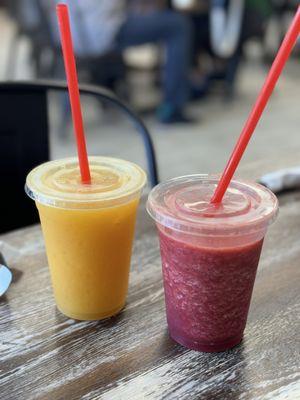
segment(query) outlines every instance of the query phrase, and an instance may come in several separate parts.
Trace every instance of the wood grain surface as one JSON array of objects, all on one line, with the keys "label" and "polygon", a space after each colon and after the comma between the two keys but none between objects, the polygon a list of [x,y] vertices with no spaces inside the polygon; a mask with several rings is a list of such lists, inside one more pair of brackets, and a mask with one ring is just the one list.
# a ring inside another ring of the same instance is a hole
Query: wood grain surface
[{"label": "wood grain surface", "polygon": [[68,319],[57,311],[52,295],[45,251],[40,229],[36,226],[0,237],[0,246],[13,270],[14,280],[6,296],[0,298],[0,400],[37,399],[123,399],[284,399],[300,399],[300,293],[299,289],[300,275],[300,193],[282,195],[280,199],[281,207],[278,220],[271,228],[265,243],[255,287],[247,326],[242,344],[227,352],[215,354],[207,354],[186,350],[168,337],[165,316],[159,252],[155,229],[142,204],[140,210],[132,266],[127,307],[116,317],[100,322],[80,322]]}]

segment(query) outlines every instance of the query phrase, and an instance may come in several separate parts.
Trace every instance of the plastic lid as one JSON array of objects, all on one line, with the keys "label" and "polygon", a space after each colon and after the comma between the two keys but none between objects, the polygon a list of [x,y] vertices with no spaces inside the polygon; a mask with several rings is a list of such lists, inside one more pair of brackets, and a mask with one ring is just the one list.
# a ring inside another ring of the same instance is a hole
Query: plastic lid
[{"label": "plastic lid", "polygon": [[42,204],[63,208],[98,208],[112,206],[128,202],[132,198],[142,189],[146,182],[146,174],[141,168],[133,163],[119,159],[104,157],[89,157],[92,182],[91,184],[82,184],[77,158],[70,158],[47,162],[33,169],[27,176],[25,189],[27,194],[34,200]]},{"label": "plastic lid", "polygon": [[156,186],[151,192],[148,199],[147,208],[148,212],[157,223],[175,230],[188,233],[211,235],[225,234],[242,234],[246,232],[264,229],[275,219],[278,211],[278,202],[276,197],[269,189],[255,183],[233,179],[220,205],[209,203],[220,177],[205,175],[190,175],[169,180]]}]

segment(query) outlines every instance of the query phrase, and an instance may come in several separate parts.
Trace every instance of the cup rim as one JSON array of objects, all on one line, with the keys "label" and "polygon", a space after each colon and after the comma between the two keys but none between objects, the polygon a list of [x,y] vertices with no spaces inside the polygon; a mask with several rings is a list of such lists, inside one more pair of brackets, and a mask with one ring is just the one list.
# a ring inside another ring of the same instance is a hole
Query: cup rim
[{"label": "cup rim", "polygon": [[220,175],[198,174],[194,174],[173,178],[161,183],[151,190],[147,203],[147,211],[157,224],[179,232],[203,236],[209,236],[220,237],[226,235],[242,235],[252,233],[259,231],[265,232],[268,226],[275,220],[278,213],[278,199],[269,189],[255,182],[247,180],[234,178],[231,182],[229,188],[239,189],[242,193],[247,192],[249,196],[256,194],[260,201],[256,208],[247,214],[235,215],[231,217],[217,218],[206,218],[202,216],[197,216],[193,219],[183,213],[177,213],[171,209],[166,201],[166,197],[171,196],[172,191],[176,194],[176,190],[183,186],[196,185],[197,183],[210,182],[216,186],[220,178]]},{"label": "cup rim", "polygon": [[67,167],[78,168],[78,159],[74,157],[65,158],[46,162],[31,170],[27,176],[25,186],[25,191],[30,198],[40,204],[58,208],[69,209],[97,209],[111,207],[126,203],[138,196],[145,185],[147,180],[147,176],[143,169],[136,164],[128,161],[117,158],[98,156],[93,156],[89,157],[90,165],[94,164],[101,168],[110,168],[113,173],[116,172],[121,178],[126,175],[127,179],[115,189],[110,191],[96,192],[88,191],[87,185],[82,188],[87,190],[81,190],[77,192],[65,192],[56,188],[51,190],[43,181],[44,176],[53,172],[62,170]]}]

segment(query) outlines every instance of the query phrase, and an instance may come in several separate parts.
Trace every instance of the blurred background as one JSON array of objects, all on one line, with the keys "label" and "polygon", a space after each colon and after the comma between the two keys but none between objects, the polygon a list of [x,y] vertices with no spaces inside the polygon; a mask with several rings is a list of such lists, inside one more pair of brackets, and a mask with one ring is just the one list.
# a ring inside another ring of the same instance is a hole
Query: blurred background
[{"label": "blurred background", "polygon": [[[161,179],[192,173],[217,173],[223,169],[299,2],[294,0],[172,0],[89,0],[81,1],[69,0],[72,28],[80,82],[108,88],[140,115],[149,130],[155,146]],[[65,80],[55,9],[56,0],[0,0],[0,81],[31,80],[40,79]],[[299,41],[261,121],[239,171],[241,175],[256,179],[250,166],[260,164],[262,174],[276,169],[299,164],[300,157],[299,120],[300,46]],[[92,96],[83,95],[82,99],[89,154],[115,156],[131,160],[146,168],[146,160],[141,140],[125,116],[113,107]],[[50,159],[76,155],[67,95],[50,92],[48,98]],[[34,121],[38,116],[33,109],[30,118]]]}]

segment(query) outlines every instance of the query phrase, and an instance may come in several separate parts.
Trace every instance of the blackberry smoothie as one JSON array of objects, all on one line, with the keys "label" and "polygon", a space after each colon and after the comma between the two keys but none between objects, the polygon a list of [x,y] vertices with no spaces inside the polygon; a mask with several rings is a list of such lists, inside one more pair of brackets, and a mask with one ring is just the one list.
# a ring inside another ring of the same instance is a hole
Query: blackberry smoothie
[{"label": "blackberry smoothie", "polygon": [[173,339],[185,346],[196,350],[207,351],[222,351],[237,344],[241,341],[246,322],[254,282],[262,245],[262,240],[253,244],[236,248],[212,249],[193,246],[171,238],[160,232],[160,243],[163,271],[167,316],[170,333]]},{"label": "blackberry smoothie", "polygon": [[150,214],[156,221],[159,234],[168,327],[170,335],[175,341],[191,349],[210,352],[223,351],[237,345],[242,339],[245,327],[258,264],[265,234],[268,226],[276,217],[278,206],[276,197],[267,189],[254,183],[233,180],[221,205],[211,205],[209,201],[218,181],[216,177],[194,175],[174,179],[158,185],[150,194],[147,207]]}]

